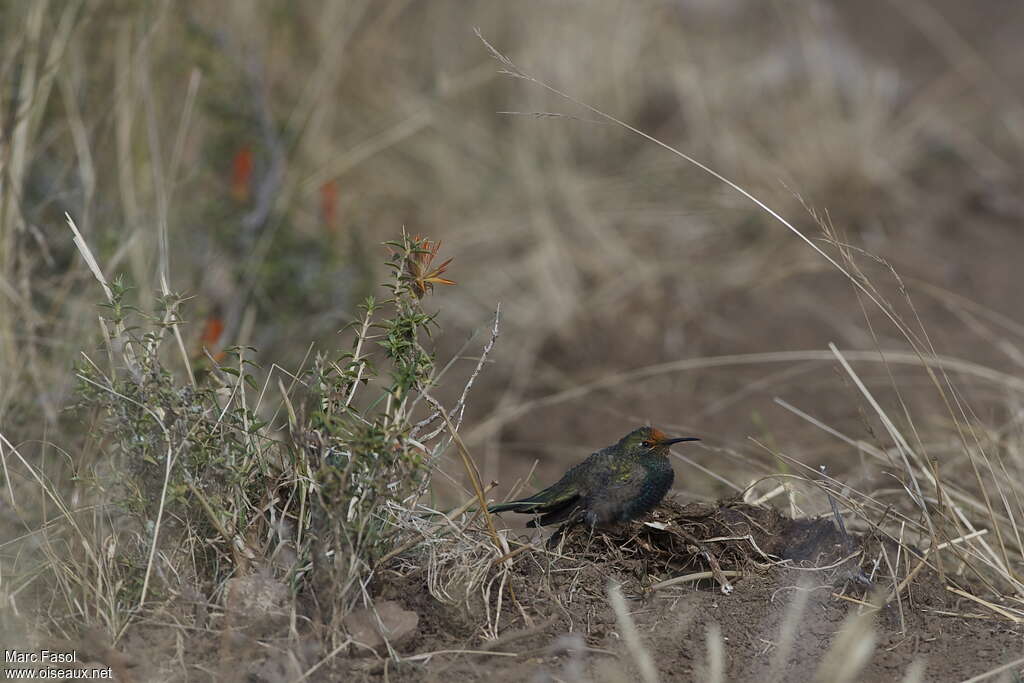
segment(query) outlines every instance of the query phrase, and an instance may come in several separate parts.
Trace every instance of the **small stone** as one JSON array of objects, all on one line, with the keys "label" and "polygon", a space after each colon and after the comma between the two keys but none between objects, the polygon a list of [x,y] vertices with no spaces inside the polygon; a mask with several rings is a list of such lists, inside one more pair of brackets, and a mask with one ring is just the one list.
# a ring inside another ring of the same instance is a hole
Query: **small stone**
[{"label": "small stone", "polygon": [[396,601],[382,601],[372,607],[355,610],[345,617],[343,624],[353,640],[362,645],[377,650],[384,645],[385,639],[393,646],[407,639],[414,633],[418,625],[419,617],[416,612],[404,609]]},{"label": "small stone", "polygon": [[268,577],[257,575],[232,578],[227,582],[226,591],[227,598],[226,607],[229,613],[245,617],[259,617],[283,612],[285,604],[288,598],[288,588],[283,583]]}]

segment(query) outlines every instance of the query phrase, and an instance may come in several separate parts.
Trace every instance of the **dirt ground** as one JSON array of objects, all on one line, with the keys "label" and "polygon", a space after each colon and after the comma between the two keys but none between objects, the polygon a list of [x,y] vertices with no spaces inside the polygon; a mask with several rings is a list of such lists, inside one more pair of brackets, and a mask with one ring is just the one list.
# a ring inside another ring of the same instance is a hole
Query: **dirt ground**
[{"label": "dirt ground", "polygon": [[[380,600],[395,600],[421,615],[417,634],[399,648],[406,653],[444,652],[421,664],[385,671],[384,662],[371,660],[340,665],[347,675],[395,680],[635,680],[637,671],[607,598],[608,580],[621,583],[643,644],[664,680],[703,680],[708,676],[707,634],[710,625],[721,629],[726,681],[808,680],[846,630],[858,628],[849,620],[858,613],[878,634],[874,651],[856,681],[901,680],[913,667],[921,666],[922,681],[962,681],[1021,655],[1024,630],[944,588],[947,583],[971,591],[971,578],[947,575],[945,584],[931,567],[925,568],[910,585],[875,614],[865,603],[887,597],[892,586],[868,579],[884,545],[895,559],[895,544],[887,539],[845,535],[831,519],[791,520],[775,510],[729,501],[716,505],[666,503],[646,519],[591,536],[584,528],[570,532],[558,554],[533,551],[515,562],[511,581],[522,612],[505,600],[505,618],[497,641],[482,640],[480,619],[468,618],[466,611],[440,605],[429,594],[422,572],[386,575],[377,589]],[[709,571],[708,554],[724,572],[743,571],[742,578],[725,577],[734,588],[726,595],[714,577],[653,590],[657,580]],[[730,538],[694,546],[698,540]],[[801,591],[806,603],[794,608]]]}]

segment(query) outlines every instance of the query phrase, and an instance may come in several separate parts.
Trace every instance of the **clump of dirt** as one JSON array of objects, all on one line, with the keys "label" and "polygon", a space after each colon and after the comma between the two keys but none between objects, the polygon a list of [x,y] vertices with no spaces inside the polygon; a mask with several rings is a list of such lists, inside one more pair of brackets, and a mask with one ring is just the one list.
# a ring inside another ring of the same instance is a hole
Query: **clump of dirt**
[{"label": "clump of dirt", "polygon": [[[876,647],[858,680],[900,680],[912,665],[923,666],[923,681],[963,680],[1019,656],[1022,628],[955,597],[931,570],[922,570],[899,596],[876,611],[870,604],[882,600],[894,582],[876,571],[873,585],[867,578],[883,549],[896,559],[896,548],[879,539],[849,534],[833,519],[790,519],[775,509],[726,500],[713,505],[666,502],[642,519],[608,529],[572,528],[553,549],[546,549],[543,536],[526,536],[519,541],[529,547],[516,554],[507,573],[498,572],[488,588],[474,587],[460,605],[441,604],[430,596],[425,568],[384,573],[373,590],[382,599],[395,600],[420,614],[420,631],[401,646],[401,653],[419,658],[400,667],[383,661],[337,662],[334,672],[373,678],[387,673],[390,680],[436,680],[453,676],[493,681],[534,680],[635,680],[637,671],[607,597],[609,581],[619,584],[631,602],[629,610],[663,680],[697,680],[707,674],[707,630],[714,624],[723,637],[726,680],[810,680],[855,615],[865,612]],[[908,550],[904,548],[900,577],[906,576]]]},{"label": "clump of dirt", "polygon": [[773,508],[750,505],[737,500],[726,500],[715,504],[692,503],[684,506],[672,501],[665,502],[644,519],[596,532],[579,526],[567,533],[562,554],[597,561],[620,572],[635,575],[643,574],[653,580],[658,574],[667,581],[671,576],[708,572],[727,593],[732,589],[725,572],[746,573],[765,570],[783,563],[788,566],[831,570],[832,579],[866,581],[858,561],[863,555],[862,544],[830,519],[790,519]]}]

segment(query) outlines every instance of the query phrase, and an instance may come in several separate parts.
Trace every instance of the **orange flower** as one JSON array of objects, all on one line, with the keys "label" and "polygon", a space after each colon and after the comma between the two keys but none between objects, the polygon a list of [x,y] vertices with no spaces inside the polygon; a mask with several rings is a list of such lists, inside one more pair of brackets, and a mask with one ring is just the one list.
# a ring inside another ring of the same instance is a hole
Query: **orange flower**
[{"label": "orange flower", "polygon": [[253,170],[253,154],[249,146],[242,146],[234,156],[232,161],[231,192],[232,197],[238,202],[244,202],[249,198],[250,190],[250,183]]},{"label": "orange flower", "polygon": [[335,228],[335,222],[337,214],[338,192],[337,181],[331,180],[322,185],[320,189],[320,198],[321,218],[325,227],[329,232],[333,232]]},{"label": "orange flower", "polygon": [[[223,320],[216,314],[212,314],[205,322],[200,341],[202,348],[206,348],[211,354],[215,360],[219,361],[223,359],[226,355],[223,350],[218,348],[225,328]],[[201,349],[198,355],[202,355]]]},{"label": "orange flower", "polygon": [[413,248],[406,260],[406,271],[412,282],[413,293],[420,298],[431,292],[435,284],[450,285],[456,285],[455,281],[442,277],[452,259],[448,259],[435,268],[431,268],[434,259],[441,245],[441,241],[433,242],[428,239],[421,239],[417,236],[413,238]]}]

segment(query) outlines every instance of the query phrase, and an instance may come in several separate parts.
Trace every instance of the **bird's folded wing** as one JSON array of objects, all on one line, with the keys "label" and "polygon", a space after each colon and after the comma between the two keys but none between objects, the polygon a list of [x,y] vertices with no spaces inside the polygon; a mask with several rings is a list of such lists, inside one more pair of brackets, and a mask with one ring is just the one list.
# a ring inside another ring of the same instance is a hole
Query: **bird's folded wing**
[{"label": "bird's folded wing", "polygon": [[558,508],[575,501],[579,496],[578,487],[568,477],[564,477],[559,482],[529,497],[515,501],[494,505],[489,508],[490,512],[512,511],[525,513],[546,512]]},{"label": "bird's folded wing", "polygon": [[606,490],[613,492],[616,497],[627,496],[630,491],[640,492],[648,475],[644,467],[636,461],[624,460],[619,460],[612,465]]}]

